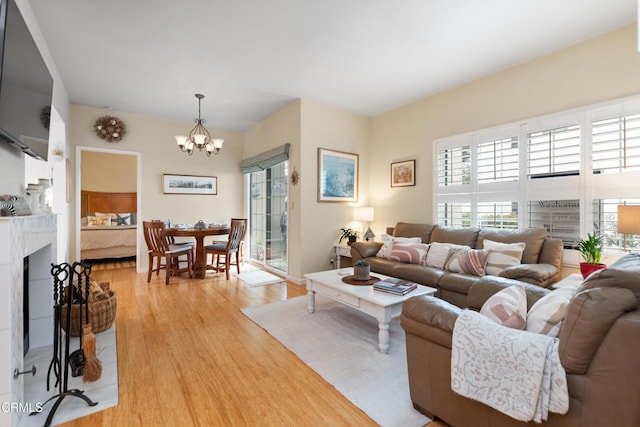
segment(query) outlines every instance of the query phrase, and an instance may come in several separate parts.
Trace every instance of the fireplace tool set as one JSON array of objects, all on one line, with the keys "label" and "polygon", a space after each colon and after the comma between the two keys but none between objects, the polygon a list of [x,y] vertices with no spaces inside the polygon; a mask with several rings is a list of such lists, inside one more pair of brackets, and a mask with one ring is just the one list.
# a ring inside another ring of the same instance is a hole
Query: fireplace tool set
[{"label": "fireplace tool set", "polygon": [[[84,378],[85,382],[98,380],[101,372],[101,364],[95,356],[95,336],[91,331],[89,320],[89,297],[91,265],[87,265],[81,262],[76,262],[71,265],[67,263],[52,265],[51,273],[54,280],[54,328],[53,355],[47,374],[47,391],[50,391],[50,378],[52,373],[55,380],[54,388],[58,387],[58,393],[47,400],[43,406],[49,402],[55,400],[46,420],[44,426],[50,426],[57,409],[64,399],[69,396],[77,397],[84,400],[89,406],[95,406],[99,402],[94,402],[80,389],[69,389],[69,373],[73,378],[85,374]],[[78,322],[79,338],[79,348],[72,351],[70,332],[72,328],[72,322]],[[71,314],[75,304],[76,316]],[[86,374],[90,374],[88,379]]]}]

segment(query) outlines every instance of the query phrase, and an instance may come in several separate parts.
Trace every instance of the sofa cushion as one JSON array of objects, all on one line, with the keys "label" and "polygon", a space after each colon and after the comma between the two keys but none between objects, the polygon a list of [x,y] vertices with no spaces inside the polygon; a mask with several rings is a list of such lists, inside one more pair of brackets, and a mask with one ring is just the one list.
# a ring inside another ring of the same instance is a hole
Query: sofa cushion
[{"label": "sofa cushion", "polygon": [[398,222],[393,230],[393,237],[420,237],[422,243],[429,243],[432,230],[437,226],[430,224],[418,224],[412,223]]},{"label": "sofa cushion", "polygon": [[638,303],[635,296],[631,290],[622,288],[607,287],[588,289],[581,291],[579,287],[568,309],[566,317],[559,335],[560,342],[559,351],[561,362],[567,373],[582,374],[586,373],[592,360],[613,324],[617,321],[619,317],[630,311],[637,309]]},{"label": "sofa cushion", "polygon": [[534,264],[539,262],[539,256],[546,238],[547,231],[543,228],[519,230],[512,230],[484,228],[479,233],[475,248],[483,248],[483,241],[487,239],[498,242],[507,243],[517,243],[521,242],[525,243],[525,248],[522,257],[521,262],[525,264]]},{"label": "sofa cushion", "polygon": [[[462,294],[466,296],[469,292],[472,286],[474,286],[481,277],[462,273],[449,272],[445,270],[445,273],[437,284],[442,289]],[[465,301],[464,307],[468,307],[467,306]]]},{"label": "sofa cushion", "polygon": [[516,329],[524,329],[526,325],[527,304],[525,286],[517,284],[508,287],[493,295],[483,305],[479,312],[496,322],[504,326]]},{"label": "sofa cushion", "polygon": [[447,243],[439,243],[435,242],[430,244],[429,251],[427,254],[426,263],[427,266],[436,268],[443,269],[448,259],[450,249],[454,246]]},{"label": "sofa cushion", "polygon": [[429,245],[424,243],[408,244],[394,242],[390,253],[388,257],[389,260],[405,263],[426,265],[426,260],[429,249]]},{"label": "sofa cushion", "polygon": [[435,288],[441,279],[446,273],[444,270],[413,264],[404,264],[396,262],[394,267],[388,275],[398,278],[407,280]]},{"label": "sofa cushion", "polygon": [[478,234],[480,230],[477,228],[469,227],[459,228],[436,226],[431,234],[430,242],[437,242],[448,243],[475,248]]},{"label": "sofa cushion", "polygon": [[565,317],[570,302],[576,290],[577,286],[569,286],[554,290],[545,296],[539,299],[529,310],[527,314],[526,325],[526,330],[530,332],[542,334],[553,337],[557,336]]},{"label": "sofa cushion", "polygon": [[382,234],[381,237],[382,245],[379,250],[376,256],[383,258],[388,258],[391,251],[393,243],[403,244],[410,244],[421,243],[421,237],[394,237],[390,235],[386,234]]},{"label": "sofa cushion", "polygon": [[370,263],[370,271],[373,272],[396,277],[398,276],[394,276],[393,271],[398,262],[389,260],[384,258],[374,257],[370,257],[365,259]]},{"label": "sofa cushion", "polygon": [[633,291],[640,305],[640,280],[637,279],[640,277],[640,254],[627,254],[606,269],[599,270],[590,275],[582,284],[575,293],[580,292],[584,290],[602,287],[615,287],[626,288]]},{"label": "sofa cushion", "polygon": [[486,267],[486,274],[491,275],[499,275],[502,271],[511,266],[520,264],[521,262],[522,254],[525,248],[525,243],[521,242],[517,243],[503,243],[485,239],[483,242],[484,249],[489,249],[490,251]]},{"label": "sofa cushion", "polygon": [[485,276],[485,266],[486,266],[489,253],[488,249],[477,250],[466,247],[454,247],[449,250],[448,258],[443,269],[454,272],[463,273],[479,276]]}]

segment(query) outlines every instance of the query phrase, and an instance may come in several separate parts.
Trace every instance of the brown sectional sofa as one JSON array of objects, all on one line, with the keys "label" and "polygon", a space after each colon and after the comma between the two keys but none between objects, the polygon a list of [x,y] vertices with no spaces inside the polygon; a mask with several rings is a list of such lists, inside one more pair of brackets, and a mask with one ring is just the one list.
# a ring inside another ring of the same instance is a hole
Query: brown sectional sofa
[{"label": "brown sectional sofa", "polygon": [[[560,360],[567,374],[568,389],[570,402],[568,412],[563,415],[550,413],[547,421],[541,425],[558,427],[565,426],[588,427],[617,426],[640,426],[640,373],[638,357],[640,353],[640,255],[630,253],[608,268],[594,273],[579,287],[569,305],[565,319],[558,336]],[[438,418],[453,426],[513,427],[526,425],[483,404],[454,393],[451,388],[451,352],[453,326],[462,309],[439,298],[421,296],[410,299],[404,303],[400,321],[405,331],[410,392],[414,407],[432,418]],[[500,290],[517,282],[505,278],[486,276],[471,287],[467,300],[470,309],[479,310],[489,297]],[[551,290],[538,286],[526,285],[528,307]]]},{"label": "brown sectional sofa", "polygon": [[[526,242],[521,264],[507,268],[502,272],[501,276],[546,288],[560,279],[563,249],[561,239],[546,238],[546,229],[511,230],[466,228],[452,228],[429,224],[419,224],[400,222],[395,227],[387,229],[388,234],[398,237],[421,237],[423,243],[441,242],[468,246],[472,248],[483,248],[483,241],[487,239],[504,243],[513,243]],[[466,307],[468,291],[481,277],[447,271],[431,267],[414,264],[406,264],[375,256],[382,245],[380,242],[356,242],[351,245],[351,254],[353,262],[363,258],[370,262],[372,272],[409,280],[438,289],[437,296],[460,307]]]}]

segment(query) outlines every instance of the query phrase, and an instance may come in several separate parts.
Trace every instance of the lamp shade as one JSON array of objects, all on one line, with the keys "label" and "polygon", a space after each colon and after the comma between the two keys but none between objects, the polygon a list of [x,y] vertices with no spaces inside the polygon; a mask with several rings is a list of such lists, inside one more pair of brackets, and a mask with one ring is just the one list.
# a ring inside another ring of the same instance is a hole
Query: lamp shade
[{"label": "lamp shade", "polygon": [[640,205],[618,205],[618,213],[617,232],[624,234],[640,234]]},{"label": "lamp shade", "polygon": [[357,207],[355,208],[354,209],[354,219],[355,221],[366,222],[370,222],[374,220],[374,208],[372,207]]}]

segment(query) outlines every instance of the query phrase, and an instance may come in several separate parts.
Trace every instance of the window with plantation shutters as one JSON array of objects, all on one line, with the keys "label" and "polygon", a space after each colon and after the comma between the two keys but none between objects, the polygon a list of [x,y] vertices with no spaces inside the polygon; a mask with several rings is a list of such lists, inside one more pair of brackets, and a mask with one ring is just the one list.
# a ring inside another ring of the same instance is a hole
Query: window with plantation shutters
[{"label": "window with plantation shutters", "polygon": [[465,146],[443,149],[438,152],[438,186],[444,186],[469,184],[471,179],[471,169],[470,146],[466,145]]},{"label": "window with plantation shutters", "polygon": [[548,237],[557,238],[562,240],[565,248],[576,248],[580,234],[580,200],[546,200],[542,201],[528,201],[528,224],[530,228],[546,228]]},{"label": "window with plantation shutters", "polygon": [[[436,140],[433,154],[436,165],[433,172],[435,202],[433,207],[434,223],[451,226],[467,226],[511,229],[545,227],[548,236],[561,239],[567,249],[575,248],[580,238],[594,232],[602,234],[605,248],[625,248],[640,253],[640,235],[617,233],[619,204],[640,205],[640,95],[627,98],[532,118]],[[567,252],[568,264],[573,262],[573,252]]]},{"label": "window with plantation shutters", "polygon": [[640,250],[640,235],[624,235],[617,232],[618,214],[618,205],[640,205],[640,199],[594,199],[592,204],[593,214],[593,230],[602,237],[603,243],[605,247],[622,248],[626,245],[627,250]]},{"label": "window with plantation shutters", "polygon": [[596,121],[592,123],[592,169],[594,174],[603,173],[617,173],[634,170],[640,170],[640,114],[636,114]]},{"label": "window with plantation shutters", "polygon": [[481,202],[477,204],[477,226],[482,227],[508,229],[518,229],[518,203],[514,201],[507,201],[505,202]]},{"label": "window with plantation shutters", "polygon": [[440,225],[452,227],[467,227],[471,226],[471,203],[440,203],[438,206],[438,224]]},{"label": "window with plantation shutters", "polygon": [[580,125],[569,126],[535,132],[528,134],[528,171],[527,169],[528,177],[533,179],[574,175],[578,175],[580,170]]},{"label": "window with plantation shutters", "polygon": [[514,181],[518,180],[519,174],[519,151],[518,136],[480,143],[477,145],[477,179],[479,183]]}]

